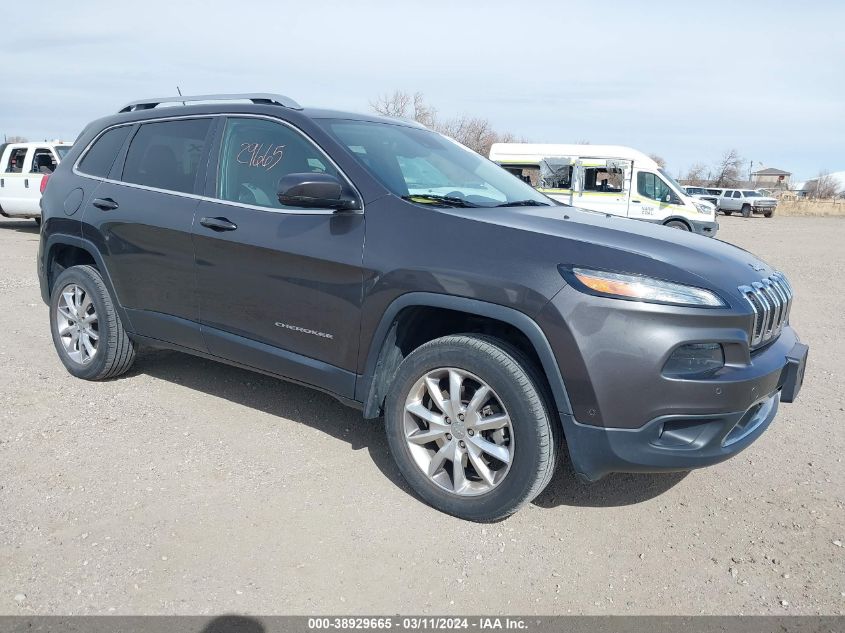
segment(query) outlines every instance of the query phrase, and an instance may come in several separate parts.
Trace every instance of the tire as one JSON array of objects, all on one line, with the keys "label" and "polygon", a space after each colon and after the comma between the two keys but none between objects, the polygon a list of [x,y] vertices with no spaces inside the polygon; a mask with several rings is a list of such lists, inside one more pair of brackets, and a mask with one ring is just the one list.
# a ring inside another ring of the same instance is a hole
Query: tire
[{"label": "tire", "polygon": [[33,219],[36,225],[40,227],[42,222],[42,221],[41,217],[40,217],[33,218]]},{"label": "tire", "polygon": [[746,204],[742,207],[741,211],[743,219],[744,218],[750,218],[752,214],[752,210],[750,206]]},{"label": "tire", "polygon": [[[534,499],[547,485],[553,475],[559,450],[560,425],[550,414],[553,409],[543,381],[528,359],[517,350],[495,338],[470,334],[446,336],[424,344],[405,358],[388,390],[385,407],[385,427],[390,450],[403,477],[420,497],[438,510],[466,520],[488,522],[506,517]],[[449,395],[453,372],[462,375],[461,398],[467,417],[454,413]],[[478,429],[473,440],[473,421],[503,419],[509,420],[508,426],[497,430]],[[446,391],[442,410],[436,405],[424,380],[433,376],[432,380]],[[410,440],[414,433],[430,433],[450,430],[452,434],[442,435],[425,446]],[[482,414],[474,418],[471,396],[478,393],[480,384],[492,390],[478,407]],[[455,479],[454,458],[457,453],[449,453],[450,448],[462,452],[464,478]],[[421,418],[406,411],[406,406],[419,408],[420,404],[428,418]],[[482,459],[481,469],[486,469],[487,479],[475,465],[479,454]],[[508,463],[492,458],[509,452]],[[479,452],[479,446],[495,447],[495,452]],[[427,475],[435,462],[442,464],[431,476]],[[427,422],[430,413],[441,423]],[[444,451],[452,457],[436,459]],[[454,425],[448,415],[457,417]]]},{"label": "tire", "polygon": [[764,214],[763,214],[765,218],[769,218],[773,217],[774,213],[774,210],[769,210],[771,211],[764,212]]},{"label": "tire", "polygon": [[690,227],[685,222],[678,220],[670,220],[663,225],[665,226],[685,231],[691,231]]},{"label": "tire", "polygon": [[728,210],[723,210],[724,215],[727,216],[731,216],[733,212]]},{"label": "tire", "polygon": [[[116,377],[126,372],[135,360],[135,346],[125,330],[109,293],[98,270],[88,264],[69,268],[60,274],[53,287],[50,303],[50,327],[54,345],[59,356],[68,371],[76,377],[88,380],[101,380]],[[94,349],[93,354],[83,342],[85,338]],[[60,334],[60,328],[71,333]],[[74,291],[79,288],[79,295]],[[63,316],[69,314],[72,318]]]}]

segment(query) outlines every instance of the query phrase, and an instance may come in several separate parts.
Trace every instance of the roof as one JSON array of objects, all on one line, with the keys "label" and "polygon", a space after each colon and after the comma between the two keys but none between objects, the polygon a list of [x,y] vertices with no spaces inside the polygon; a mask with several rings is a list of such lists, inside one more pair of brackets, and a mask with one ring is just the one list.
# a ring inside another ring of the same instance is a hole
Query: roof
[{"label": "roof", "polygon": [[656,170],[658,167],[656,162],[645,154],[630,147],[610,145],[541,144],[525,143],[494,143],[491,148],[489,159],[498,162],[518,162],[523,159],[526,163],[536,162],[546,157],[563,157],[570,156],[582,158],[599,158],[632,160],[639,164]]},{"label": "roof", "polygon": [[775,168],[765,168],[752,172],[752,175],[791,175],[791,172],[786,171]]}]

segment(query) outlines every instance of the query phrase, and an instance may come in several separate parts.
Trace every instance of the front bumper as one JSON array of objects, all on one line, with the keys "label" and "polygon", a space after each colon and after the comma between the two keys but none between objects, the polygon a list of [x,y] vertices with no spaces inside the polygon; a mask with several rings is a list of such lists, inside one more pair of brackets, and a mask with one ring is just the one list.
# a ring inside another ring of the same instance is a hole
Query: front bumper
[{"label": "front bumper", "polygon": [[704,222],[693,220],[691,220],[692,231],[697,234],[712,237],[714,237],[718,231],[719,225],[717,221],[709,222]]},{"label": "front bumper", "polygon": [[[562,414],[562,421],[571,458],[577,475],[585,481],[595,481],[612,472],[652,472],[690,470],[715,464],[725,460],[745,449],[765,431],[776,415],[779,401],[792,402],[801,388],[808,349],[806,345],[795,342],[779,367],[764,375],[744,381],[741,386],[750,393],[759,393],[759,388],[763,386],[770,391],[743,410],[720,413],[688,415],[669,415],[657,417],[641,427],[633,429],[600,427],[578,423],[573,416]],[[722,387],[716,386],[715,390],[721,393]]]}]

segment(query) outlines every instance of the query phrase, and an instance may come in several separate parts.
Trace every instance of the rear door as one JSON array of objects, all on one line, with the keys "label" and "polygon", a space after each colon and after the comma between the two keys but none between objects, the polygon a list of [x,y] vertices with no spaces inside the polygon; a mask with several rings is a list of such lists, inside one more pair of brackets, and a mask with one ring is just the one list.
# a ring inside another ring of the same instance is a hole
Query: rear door
[{"label": "rear door", "polygon": [[586,157],[579,160],[576,164],[576,190],[573,195],[573,205],[578,207],[621,216],[628,216],[632,173],[632,160],[592,158]]},{"label": "rear door", "polygon": [[23,208],[26,213],[40,214],[40,188],[43,177],[53,172],[58,164],[57,160],[51,148],[47,145],[33,148],[29,153],[25,167],[26,173],[24,180],[24,197]]},{"label": "rear door", "polygon": [[330,210],[284,207],[278,200],[278,182],[283,175],[302,172],[329,173],[346,180],[333,163],[311,140],[289,124],[264,118],[233,116],[227,120],[216,154],[219,167],[210,175],[206,198],[199,205],[194,231],[201,320],[208,349],[212,354],[351,397],[354,390],[354,374],[357,360],[363,280],[364,215],[360,213],[334,213]]},{"label": "rear door", "polygon": [[[85,210],[84,229],[88,238],[98,243],[120,302],[127,310],[134,330],[139,334],[175,343],[195,350],[205,350],[200,332],[191,230],[206,172],[209,141],[215,119],[207,117],[183,117],[177,119],[144,123],[134,129],[123,160],[119,159],[98,187]],[[79,169],[84,172],[86,168],[84,156]]]}]

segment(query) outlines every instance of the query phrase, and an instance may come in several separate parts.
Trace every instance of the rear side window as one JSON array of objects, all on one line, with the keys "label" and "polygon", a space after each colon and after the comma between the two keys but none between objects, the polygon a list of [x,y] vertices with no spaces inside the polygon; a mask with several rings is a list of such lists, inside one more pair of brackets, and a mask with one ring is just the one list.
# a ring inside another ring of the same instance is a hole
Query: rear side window
[{"label": "rear side window", "polygon": [[124,167],[122,181],[160,189],[189,193],[194,191],[196,177],[212,119],[189,119],[143,124],[130,143]]},{"label": "rear side window", "polygon": [[109,130],[99,137],[85,155],[79,166],[79,171],[88,175],[103,178],[107,176],[132,127],[133,126],[123,126]]}]

